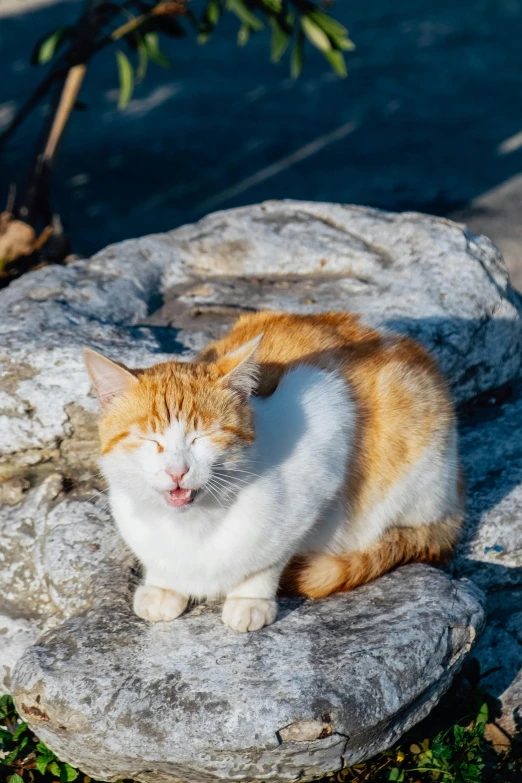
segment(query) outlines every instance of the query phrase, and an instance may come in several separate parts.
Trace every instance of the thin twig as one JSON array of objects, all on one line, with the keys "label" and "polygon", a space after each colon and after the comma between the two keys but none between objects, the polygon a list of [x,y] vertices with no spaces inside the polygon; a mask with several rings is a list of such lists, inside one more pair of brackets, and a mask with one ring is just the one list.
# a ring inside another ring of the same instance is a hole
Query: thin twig
[{"label": "thin twig", "polygon": [[79,91],[87,70],[87,64],[80,64],[72,67],[69,72],[65,81],[53,122],[43,154],[46,160],[51,161],[53,157],[62,134],[65,128],[71,112],[76,102]]}]

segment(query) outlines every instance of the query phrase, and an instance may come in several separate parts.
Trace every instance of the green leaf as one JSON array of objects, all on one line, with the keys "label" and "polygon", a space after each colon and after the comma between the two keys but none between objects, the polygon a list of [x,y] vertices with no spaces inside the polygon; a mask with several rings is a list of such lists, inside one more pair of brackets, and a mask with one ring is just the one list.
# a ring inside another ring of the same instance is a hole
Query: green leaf
[{"label": "green leaf", "polygon": [[32,63],[38,65],[44,65],[51,61],[57,49],[62,42],[66,31],[66,27],[59,27],[37,44],[33,53],[31,60]]},{"label": "green leaf", "polygon": [[5,717],[14,711],[14,705],[11,697],[7,694],[3,695],[5,696],[0,697],[0,716],[1,718]]},{"label": "green leaf", "polygon": [[60,768],[57,762],[55,761],[54,761],[49,764],[49,771],[58,778],[60,777],[60,772],[61,774]]},{"label": "green leaf", "polygon": [[264,25],[260,19],[248,8],[242,0],[227,0],[226,8],[232,12],[243,22],[249,25],[254,30],[260,30],[264,29]]},{"label": "green leaf", "polygon": [[221,13],[221,9],[219,0],[210,0],[205,9],[204,15],[213,26],[215,26],[219,20]]},{"label": "green leaf", "polygon": [[342,52],[335,50],[331,50],[330,52],[322,52],[326,58],[330,63],[333,69],[342,77],[347,77],[347,70],[345,61]]},{"label": "green leaf", "polygon": [[17,727],[13,734],[13,739],[17,740],[20,736],[27,728],[27,723],[23,722],[21,722]]},{"label": "green leaf", "polygon": [[134,87],[134,73],[130,62],[126,55],[119,49],[116,52],[116,57],[118,66],[120,86],[120,91],[118,103],[118,107],[120,110],[125,108],[131,99]]},{"label": "green leaf", "polygon": [[302,70],[304,59],[304,36],[303,31],[299,28],[293,47],[291,57],[291,74],[292,78],[297,79],[299,76]]},{"label": "green leaf", "polygon": [[314,9],[308,12],[308,16],[314,20],[328,35],[334,38],[345,38],[348,36],[348,32],[347,28],[327,14],[319,9]]},{"label": "green leaf", "polygon": [[35,763],[38,770],[42,775],[45,774],[47,767],[49,763],[49,758],[46,756],[36,756]]},{"label": "green leaf", "polygon": [[[455,739],[457,742],[461,743],[464,738],[466,732],[465,728],[457,724],[456,723],[453,727],[453,732]],[[435,747],[435,742],[434,745]]]},{"label": "green leaf", "polygon": [[350,39],[346,38],[344,39],[340,39],[334,42],[339,49],[346,51],[353,51],[357,48],[355,45]]},{"label": "green leaf", "polygon": [[136,70],[136,80],[138,84],[145,78],[147,70],[148,62],[149,58],[148,57],[147,48],[143,40],[140,35],[138,43],[138,67]]},{"label": "green leaf", "polygon": [[262,0],[262,4],[271,11],[275,13],[281,13],[283,9],[283,4],[282,0]]},{"label": "green leaf", "polygon": [[388,780],[391,781],[398,781],[400,773],[400,772],[399,768],[395,767],[394,767],[388,771]]},{"label": "green leaf", "polygon": [[324,12],[318,9],[315,9],[308,12],[308,17],[319,26],[333,43],[336,48],[346,51],[352,51],[356,48],[354,43],[348,38],[348,30],[341,24]]},{"label": "green leaf", "polygon": [[147,51],[148,57],[160,66],[166,69],[171,69],[171,63],[161,50],[159,44],[159,35],[155,32],[146,33],[143,38]]},{"label": "green leaf", "polygon": [[305,15],[301,17],[301,26],[310,42],[317,48],[323,52],[331,51],[332,47],[329,37],[310,17]]},{"label": "green leaf", "polygon": [[283,29],[278,21],[275,17],[269,17],[269,23],[272,29],[271,54],[271,61],[275,63],[279,62],[287,48],[290,40],[290,35]]},{"label": "green leaf", "polygon": [[79,771],[74,768],[66,763],[62,763],[62,772],[65,770],[66,775],[65,782],[66,783],[73,781],[79,776]]},{"label": "green leaf", "polygon": [[488,721],[489,713],[488,705],[485,701],[480,708],[479,712],[475,721],[475,725],[483,727]]},{"label": "green leaf", "polygon": [[251,29],[248,24],[243,23],[240,27],[237,38],[237,42],[240,47],[245,46],[248,42],[251,33]]},{"label": "green leaf", "polygon": [[36,746],[36,750],[41,753],[45,755],[49,755],[51,758],[55,758],[55,756],[53,752],[41,741],[39,741]]},{"label": "green leaf", "polygon": [[13,761],[15,761],[18,755],[19,749],[18,747],[15,747],[4,760],[5,764],[8,765],[12,764]]},{"label": "green leaf", "polygon": [[9,779],[9,783],[24,783],[23,779],[18,773],[14,773]]}]

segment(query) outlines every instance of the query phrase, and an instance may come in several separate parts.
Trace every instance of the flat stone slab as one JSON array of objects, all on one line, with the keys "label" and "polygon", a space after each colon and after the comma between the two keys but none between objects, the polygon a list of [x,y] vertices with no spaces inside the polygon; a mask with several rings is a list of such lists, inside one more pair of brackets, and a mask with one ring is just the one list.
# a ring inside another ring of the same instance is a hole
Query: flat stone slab
[{"label": "flat stone slab", "polygon": [[212,781],[284,781],[312,778],[359,761],[391,745],[407,729],[427,714],[450,684],[482,628],[484,615],[481,592],[468,580],[454,580],[431,567],[417,565],[404,568],[350,594],[319,601],[285,601],[275,625],[246,637],[224,628],[218,607],[197,607],[175,623],[152,625],[136,618],[127,602],[96,606],[49,632],[23,655],[16,668],[13,692],[17,707],[46,743],[62,758],[96,778],[112,780],[125,776],[149,783],[208,783]]}]

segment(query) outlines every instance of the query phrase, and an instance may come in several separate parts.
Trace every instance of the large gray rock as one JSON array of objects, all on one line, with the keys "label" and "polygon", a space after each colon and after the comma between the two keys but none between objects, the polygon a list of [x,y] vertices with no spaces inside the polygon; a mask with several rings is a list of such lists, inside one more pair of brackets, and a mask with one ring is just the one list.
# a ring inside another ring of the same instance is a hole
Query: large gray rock
[{"label": "large gray rock", "polygon": [[[96,472],[96,407],[80,357],[84,343],[139,366],[160,361],[175,353],[188,354],[227,328],[233,317],[246,309],[269,307],[305,312],[339,309],[357,310],[368,323],[409,332],[432,350],[446,374],[458,402],[514,379],[521,365],[522,318],[519,298],[510,285],[501,257],[489,241],[447,221],[415,214],[393,215],[373,210],[325,204],[274,202],[217,214],[166,235],[129,241],[106,249],[90,260],[31,273],[0,293],[0,330],[3,346],[0,356],[0,474],[5,478],[0,494],[0,639],[0,689],[13,689],[12,666],[43,630],[70,635],[92,621],[107,629],[113,619],[141,628],[139,639],[168,638],[157,629],[146,632],[128,613],[128,597],[132,560],[115,534],[103,497],[93,498],[103,488]],[[466,573],[484,572],[483,556],[497,564],[495,509],[502,499],[487,479],[471,514],[474,521],[458,565]],[[442,656],[430,691],[415,697],[399,716],[382,716],[378,727],[368,724],[366,754],[392,739],[440,696],[464,654],[457,642],[455,665]],[[504,465],[492,431],[482,452],[480,436],[469,436],[468,453],[481,452],[476,461],[477,485],[490,472],[501,474]],[[277,634],[315,612],[323,630],[322,612],[338,612],[334,601],[297,610],[267,633]],[[83,712],[79,710],[66,735],[52,734],[51,745],[70,759],[65,747],[70,741],[81,747]],[[127,748],[126,733],[137,731],[129,716],[106,730],[109,746]],[[17,692],[21,710],[32,692],[24,663],[19,670]],[[425,628],[424,652],[440,647],[437,623]],[[38,648],[45,682],[54,655],[52,643]],[[114,686],[112,697],[125,701],[134,687],[132,678]],[[434,592],[446,577],[428,570],[422,580],[427,599],[431,593],[425,581],[432,579]],[[156,642],[149,661],[160,680],[160,647]],[[338,602],[357,601],[381,589],[377,584]],[[394,665],[384,657],[382,678],[395,682]],[[441,605],[440,624],[453,624],[451,605]],[[236,733],[240,718],[224,713],[223,726]],[[56,627],[81,610],[90,613],[62,629]],[[410,673],[431,672],[429,656]],[[377,601],[373,623],[388,622]],[[402,584],[401,601],[409,576],[393,576],[393,585]],[[43,736],[45,728],[33,711],[34,729]],[[186,623],[211,622],[205,614]],[[496,542],[485,554],[483,540]],[[58,720],[59,704],[54,700],[54,719]],[[482,582],[488,588],[492,569]],[[334,769],[341,758],[336,747]],[[397,665],[408,667],[399,655]],[[67,713],[68,695],[61,707]],[[219,626],[220,639],[228,632]],[[130,774],[128,767],[115,774]]]},{"label": "large gray rock", "polygon": [[457,551],[456,564],[459,573],[471,576],[476,583],[489,592],[501,589],[522,587],[522,386],[518,383],[510,398],[499,406],[491,405],[476,409],[468,416],[463,417],[460,440],[460,448],[467,479],[467,520],[465,532]]},{"label": "large gray rock", "polygon": [[[369,323],[408,332],[423,342],[438,359],[459,402],[511,380],[521,364],[521,308],[518,296],[512,289],[501,256],[491,242],[449,221],[416,214],[394,215],[370,209],[301,202],[272,202],[213,214],[196,224],[166,234],[128,241],[108,248],[87,261],[78,261],[67,267],[48,267],[21,278],[0,294],[0,476],[40,474],[50,462],[79,481],[92,475],[95,452],[95,404],[81,360],[81,345],[88,344],[121,358],[145,364],[164,359],[168,354],[199,348],[210,334],[228,326],[221,316],[254,306],[313,312],[330,308],[360,312]],[[170,329],[148,318],[170,288],[176,301]],[[245,286],[244,276],[256,278],[255,286]]]},{"label": "large gray rock", "polygon": [[14,695],[20,713],[59,756],[93,776],[111,781],[124,776],[152,783],[208,783],[212,781],[282,781],[309,779],[364,759],[389,746],[434,706],[462,664],[482,626],[484,615],[479,591],[468,581],[455,581],[427,566],[410,566],[353,593],[317,602],[283,602],[279,621],[247,638],[223,627],[218,607],[198,607],[173,623],[152,626],[134,616],[128,602],[113,602],[91,609],[51,631],[25,653],[17,666]]},{"label": "large gray rock", "polygon": [[488,626],[475,651],[483,672],[495,669],[483,682],[484,687],[499,700],[499,722],[509,734],[514,735],[522,730],[522,390],[518,384],[512,395],[503,405],[475,409],[471,416],[465,417],[461,435],[461,451],[468,482],[467,522],[465,534],[457,551],[455,570],[458,574],[470,576],[488,595]]},{"label": "large gray rock", "polygon": [[27,493],[23,503],[0,507],[0,694],[10,690],[12,668],[25,648],[36,640],[42,631],[93,605],[96,595],[107,592],[115,598],[128,592],[129,574],[134,562],[118,536],[110,518],[105,496],[73,495],[64,492],[63,477],[56,473],[48,476],[36,487]]}]

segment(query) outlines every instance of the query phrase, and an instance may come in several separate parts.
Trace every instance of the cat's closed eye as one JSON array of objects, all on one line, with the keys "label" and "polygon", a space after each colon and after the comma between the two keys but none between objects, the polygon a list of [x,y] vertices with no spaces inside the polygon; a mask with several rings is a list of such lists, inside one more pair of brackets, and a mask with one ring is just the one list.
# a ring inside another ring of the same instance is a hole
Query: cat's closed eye
[{"label": "cat's closed eye", "polygon": [[140,436],[140,440],[150,443],[154,444],[156,447],[158,452],[160,453],[164,450],[164,446],[158,441],[156,439],[144,436]]}]

